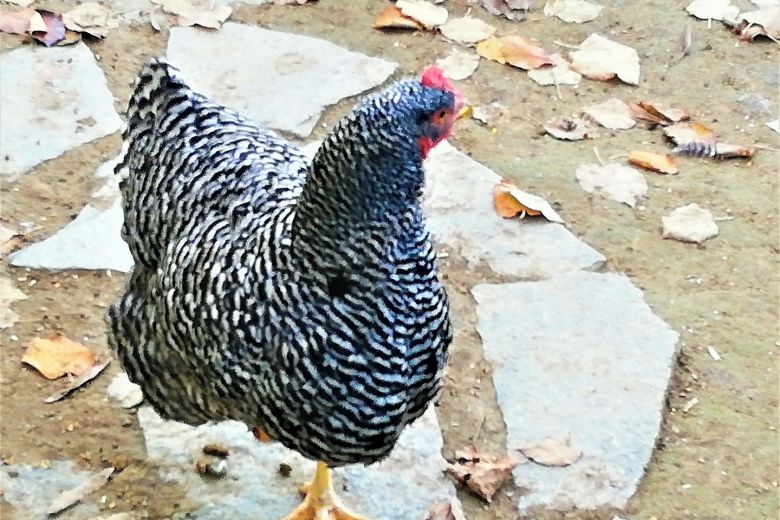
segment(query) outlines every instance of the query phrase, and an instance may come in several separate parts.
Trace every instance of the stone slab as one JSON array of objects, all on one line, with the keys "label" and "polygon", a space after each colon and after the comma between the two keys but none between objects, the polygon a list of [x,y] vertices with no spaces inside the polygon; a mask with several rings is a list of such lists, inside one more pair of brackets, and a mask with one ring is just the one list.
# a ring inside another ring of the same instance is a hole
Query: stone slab
[{"label": "stone slab", "polygon": [[25,46],[0,55],[0,114],[0,177],[14,178],[42,162],[59,156],[72,148],[118,131],[122,122],[114,107],[114,99],[107,86],[105,77],[87,46],[80,42],[74,45],[62,47]]},{"label": "stone slab", "polygon": [[[14,520],[42,520],[50,518],[47,513],[48,506],[61,492],[71,489],[85,482],[93,473],[82,470],[72,461],[54,460],[48,468],[37,467],[25,464],[0,465],[0,483],[3,499],[15,507]],[[99,511],[98,505],[89,498],[85,498],[82,502],[56,516],[62,520],[93,519]]]},{"label": "stone slab", "polygon": [[472,267],[484,261],[498,274],[522,278],[548,277],[566,271],[596,268],[606,260],[602,255],[578,239],[562,225],[543,221],[504,219],[497,215],[493,206],[493,188],[502,178],[495,172],[475,161],[445,142],[435,147],[425,164],[426,170],[425,207],[428,225],[437,241],[459,250]]},{"label": "stone slab", "polygon": [[[194,89],[271,128],[306,136],[310,134],[325,107],[347,97],[357,95],[382,83],[395,71],[398,64],[350,51],[324,40],[235,23],[226,23],[219,31],[209,31],[188,27],[171,28],[167,52],[168,59],[181,69],[184,77]],[[245,48],[247,52],[235,52]]]},{"label": "stone slab", "polygon": [[[141,407],[137,412],[150,460],[160,465],[161,477],[184,484],[189,499],[201,505],[193,514],[200,520],[214,520],[226,518],[259,518],[271,520],[285,517],[300,501],[298,487],[312,478],[315,464],[276,443],[259,443],[243,423],[232,421],[202,425],[196,428],[162,419],[149,407]],[[432,503],[438,500],[449,500],[455,497],[454,486],[442,474],[444,462],[441,456],[442,440],[435,413],[432,407],[418,422],[405,430],[390,457],[383,462],[368,467],[352,466],[335,470],[335,487],[348,506],[374,520],[399,520],[422,519]],[[200,455],[203,446],[214,441],[231,449],[227,464],[227,475],[219,480],[201,478],[195,471],[194,462]],[[282,462],[293,468],[289,477],[282,477],[277,470]]]},{"label": "stone slab", "polygon": [[518,499],[521,513],[534,506],[563,510],[573,507],[589,509],[607,505],[623,507],[635,491],[651,457],[661,421],[665,393],[673,362],[678,334],[652,312],[640,291],[624,276],[611,273],[579,272],[564,273],[549,280],[477,285],[471,290],[477,302],[478,331],[482,339],[486,357],[493,366],[497,397],[507,428],[507,447],[511,454],[521,445],[570,435],[572,446],[583,451],[582,458],[570,466],[562,468],[545,467],[532,463],[519,465],[513,472],[516,483],[528,491]]},{"label": "stone slab", "polygon": [[120,236],[123,216],[120,200],[116,199],[108,209],[98,209],[90,205],[85,206],[76,218],[50,238],[27,247],[9,256],[10,265],[42,269],[109,269],[122,272],[129,272],[133,264],[133,259],[127,246]]}]

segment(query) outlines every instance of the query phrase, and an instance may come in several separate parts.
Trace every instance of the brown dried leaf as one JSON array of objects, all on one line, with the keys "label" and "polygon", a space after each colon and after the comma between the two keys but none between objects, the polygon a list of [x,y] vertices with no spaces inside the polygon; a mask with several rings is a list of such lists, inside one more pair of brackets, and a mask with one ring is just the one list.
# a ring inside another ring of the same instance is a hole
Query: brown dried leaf
[{"label": "brown dried leaf", "polygon": [[405,29],[418,30],[423,29],[423,25],[414,19],[404,15],[395,5],[390,5],[383,10],[376,18],[374,22],[374,28],[379,29]]},{"label": "brown dried leaf", "polygon": [[453,499],[448,502],[442,501],[434,503],[428,511],[424,520],[467,520],[458,501]]},{"label": "brown dried leaf", "polygon": [[541,46],[538,40],[527,37],[512,35],[499,38],[489,38],[477,44],[477,52],[482,56],[493,61],[504,64],[509,64],[525,70],[534,70],[546,65],[553,65],[553,61],[549,55]]},{"label": "brown dried leaf", "polygon": [[25,34],[29,31],[30,27],[31,18],[36,17],[40,20],[40,16],[34,9],[24,8],[26,9],[16,10],[0,11],[0,32],[11,34]]},{"label": "brown dried leaf", "polygon": [[542,198],[524,191],[512,183],[506,180],[503,180],[495,186],[493,191],[495,208],[498,215],[504,218],[509,218],[541,215],[549,221],[564,224],[563,220],[551,206],[549,203]]},{"label": "brown dried leaf", "polygon": [[663,130],[664,134],[677,146],[684,146],[693,143],[714,144],[717,138],[713,130],[698,122],[680,122],[665,127]]},{"label": "brown dried leaf", "polygon": [[196,25],[207,28],[218,29],[229,18],[232,13],[232,9],[230,6],[216,3],[210,0],[153,0],[153,3],[159,4],[166,13],[177,15],[176,24],[183,26],[189,26]]},{"label": "brown dried leaf", "polygon": [[90,349],[82,344],[72,341],[62,336],[54,336],[47,339],[35,338],[31,341],[21,361],[34,367],[48,379],[56,379],[66,374],[81,375],[88,371],[95,364],[95,358]]},{"label": "brown dried leaf", "polygon": [[638,85],[640,77],[640,68],[639,57],[635,49],[621,44],[594,33],[581,43],[578,50],[571,53],[571,64],[572,68],[587,78],[603,81],[608,81],[616,76],[627,84]]},{"label": "brown dried leaf", "polygon": [[564,117],[555,117],[545,123],[544,130],[550,135],[555,138],[563,140],[580,140],[593,138],[597,136],[597,132],[584,119],[577,117],[566,118]]},{"label": "brown dried leaf", "polygon": [[566,438],[549,438],[537,443],[533,443],[522,446],[519,449],[523,455],[535,463],[546,466],[560,467],[569,466],[578,460],[582,454],[581,450],[574,449],[570,445],[570,439]]},{"label": "brown dried leaf", "polygon": [[756,148],[745,146],[726,143],[717,143],[715,146],[715,156],[722,159],[735,158],[751,158],[755,154]]},{"label": "brown dried leaf", "polygon": [[61,14],[43,10],[38,10],[45,25],[46,29],[31,31],[31,36],[36,40],[48,47],[53,46],[65,38],[65,27]]},{"label": "brown dried leaf", "polygon": [[469,77],[475,72],[479,65],[480,60],[479,56],[472,52],[468,52],[458,49],[454,49],[449,55],[436,61],[436,65],[441,68],[445,76],[452,80],[462,80]]},{"label": "brown dried leaf", "polygon": [[402,14],[411,18],[419,22],[426,27],[430,28],[437,27],[445,23],[448,17],[448,12],[446,8],[434,5],[424,0],[398,0],[395,5],[401,10]]},{"label": "brown dried leaf", "polygon": [[67,396],[71,393],[96,377],[110,364],[111,358],[107,356],[104,359],[98,362],[85,373],[69,382],[67,386],[44,399],[44,402],[48,403],[52,403],[60,400]]},{"label": "brown dried leaf", "polygon": [[498,16],[503,16],[510,20],[517,21],[524,20],[527,12],[531,9],[532,4],[531,0],[480,0],[480,4],[491,14]]},{"label": "brown dried leaf", "polygon": [[675,161],[671,156],[642,151],[633,151],[629,153],[628,162],[633,165],[652,171],[665,174],[675,175],[679,173],[679,169]]},{"label": "brown dried leaf", "polygon": [[651,125],[660,125],[664,126],[670,124],[690,119],[690,114],[683,109],[671,108],[660,108],[649,102],[640,101],[638,102],[629,102],[628,105],[631,110],[632,117],[638,121],[642,121]]},{"label": "brown dried leaf", "polygon": [[578,85],[582,77],[579,73],[570,68],[570,64],[556,53],[550,56],[553,66],[528,71],[529,78],[541,85]]},{"label": "brown dried leaf", "polygon": [[461,484],[485,500],[490,503],[496,492],[503,484],[510,475],[513,468],[519,463],[508,457],[500,457],[478,453],[475,447],[469,446],[455,452],[456,460],[447,467],[446,472],[451,475]]}]

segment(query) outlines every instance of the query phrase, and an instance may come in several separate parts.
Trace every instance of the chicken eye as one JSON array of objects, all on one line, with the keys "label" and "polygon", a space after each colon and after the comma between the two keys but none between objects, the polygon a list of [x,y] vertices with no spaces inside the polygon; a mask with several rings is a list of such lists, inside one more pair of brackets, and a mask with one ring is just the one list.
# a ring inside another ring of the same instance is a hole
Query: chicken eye
[{"label": "chicken eye", "polygon": [[445,110],[441,110],[438,114],[438,118],[440,119],[444,119],[446,117],[447,113]]}]

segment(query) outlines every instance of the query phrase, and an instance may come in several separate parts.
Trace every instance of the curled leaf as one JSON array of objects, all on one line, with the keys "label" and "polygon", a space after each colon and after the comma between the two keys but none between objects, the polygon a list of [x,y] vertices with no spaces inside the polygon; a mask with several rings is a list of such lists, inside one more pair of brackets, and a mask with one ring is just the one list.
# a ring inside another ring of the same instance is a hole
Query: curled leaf
[{"label": "curled leaf", "polygon": [[65,26],[61,15],[53,12],[42,10],[37,10],[45,25],[45,29],[40,29],[36,28],[31,25],[30,32],[33,38],[48,47],[53,46],[65,38]]},{"label": "curled leaf", "polygon": [[679,173],[679,169],[675,161],[671,156],[641,151],[633,151],[629,153],[628,162],[633,165],[652,171],[665,174],[675,175]]},{"label": "curled leaf", "polygon": [[444,24],[447,20],[448,16],[448,12],[446,8],[434,5],[424,0],[397,0],[396,5],[404,15],[409,17],[417,21],[426,27],[433,28]]},{"label": "curled leaf", "polygon": [[379,29],[405,29],[418,30],[423,29],[423,25],[414,19],[404,15],[399,8],[394,5],[389,5],[377,16],[374,22],[374,28]]},{"label": "curled leaf", "polygon": [[446,472],[456,478],[457,481],[485,500],[490,503],[497,490],[501,487],[510,475],[512,470],[519,462],[507,457],[500,457],[478,453],[472,445],[455,452],[456,460],[447,466]]},{"label": "curled leaf", "polygon": [[518,216],[522,219],[526,216],[542,216],[552,222],[563,224],[563,220],[551,206],[549,203],[542,198],[532,194],[525,192],[509,181],[503,180],[495,186],[493,191],[495,208],[498,215],[504,218],[513,218]]}]

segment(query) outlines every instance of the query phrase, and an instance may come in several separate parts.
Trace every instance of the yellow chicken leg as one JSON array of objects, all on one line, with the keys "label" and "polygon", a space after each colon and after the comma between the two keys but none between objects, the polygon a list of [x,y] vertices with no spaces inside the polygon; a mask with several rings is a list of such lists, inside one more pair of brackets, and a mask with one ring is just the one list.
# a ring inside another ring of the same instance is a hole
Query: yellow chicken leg
[{"label": "yellow chicken leg", "polygon": [[304,501],[283,520],[367,520],[366,518],[350,512],[342,506],[336,495],[332,484],[330,470],[326,464],[318,461],[315,476],[312,482],[301,487],[301,492],[305,494]]}]

